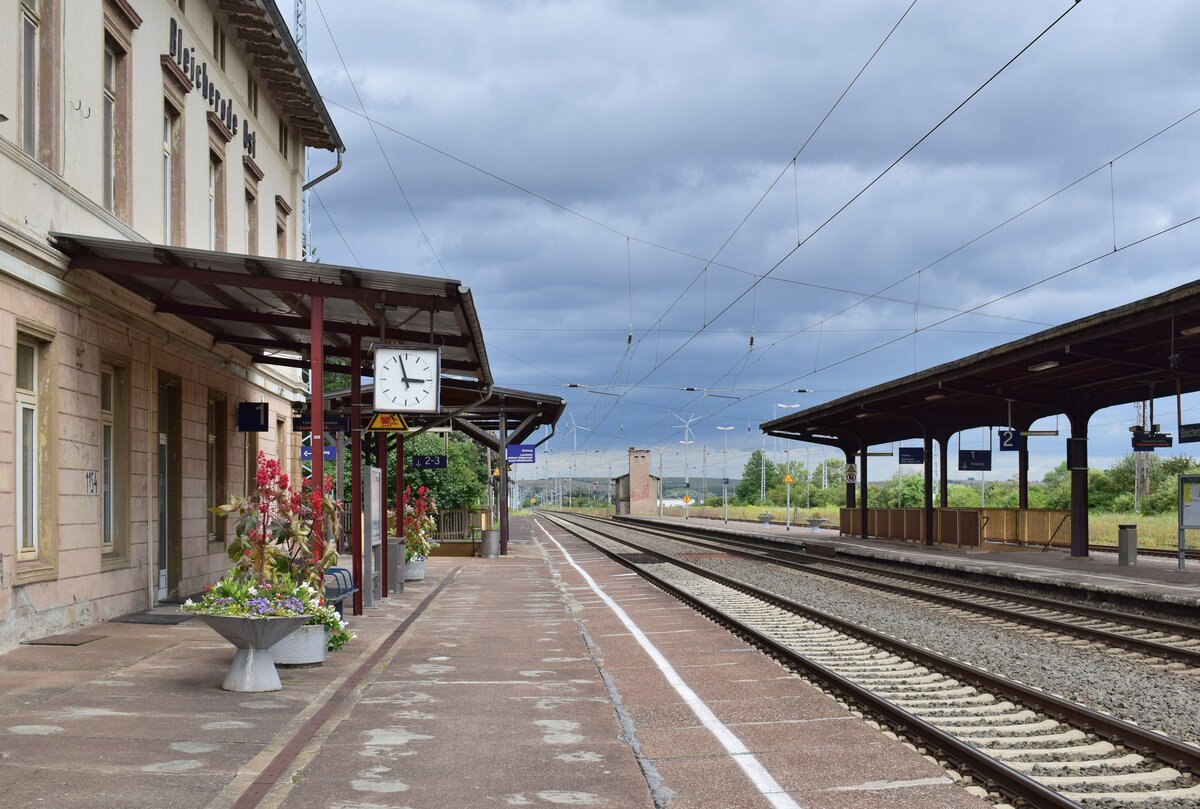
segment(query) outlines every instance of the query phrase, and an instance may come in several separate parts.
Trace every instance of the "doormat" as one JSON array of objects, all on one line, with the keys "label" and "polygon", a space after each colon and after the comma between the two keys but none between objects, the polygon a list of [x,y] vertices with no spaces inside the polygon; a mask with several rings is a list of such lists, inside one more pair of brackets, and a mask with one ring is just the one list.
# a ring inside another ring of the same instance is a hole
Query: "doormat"
[{"label": "doormat", "polygon": [[39,639],[22,642],[25,645],[68,646],[72,647],[79,646],[107,637],[102,635],[79,633],[64,633]]},{"label": "doormat", "polygon": [[175,612],[157,612],[150,610],[145,610],[109,619],[113,622],[160,625],[177,625],[194,618],[190,614]]}]

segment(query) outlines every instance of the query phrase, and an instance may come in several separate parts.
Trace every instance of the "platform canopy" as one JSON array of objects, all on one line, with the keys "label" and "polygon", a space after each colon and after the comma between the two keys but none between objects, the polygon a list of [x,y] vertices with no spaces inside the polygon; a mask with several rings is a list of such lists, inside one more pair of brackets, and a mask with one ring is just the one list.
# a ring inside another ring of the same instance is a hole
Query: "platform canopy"
[{"label": "platform canopy", "polygon": [[970,428],[1000,425],[1022,430],[1042,417],[1064,414],[1081,422],[1086,436],[1086,418],[1100,408],[1200,390],[1200,283],[1193,283],[1060,326],[761,424],[767,434],[851,450],[930,434],[940,439]]},{"label": "platform canopy", "polygon": [[[374,341],[441,347],[443,374],[468,378],[487,386],[492,382],[481,328],[470,290],[458,281],[336,265],[159,245],[52,232],[54,246],[71,257],[70,268],[96,272],[151,303],[156,313],[175,315],[212,336],[214,344],[226,344],[245,351],[252,363],[307,368],[312,351],[312,298],[322,298],[324,357],[349,359],[353,336],[369,347]],[[327,364],[325,370],[346,371],[344,367]],[[364,374],[372,374],[367,351]]]},{"label": "platform canopy", "polygon": [[[442,414],[437,416],[405,414],[405,420],[413,431],[435,424],[459,430],[492,451],[501,452],[502,443],[513,444],[522,443],[542,427],[553,429],[566,408],[566,400],[555,396],[493,386],[489,399],[480,403],[483,392],[478,384],[460,380],[443,380],[441,391]],[[326,412],[330,414],[347,415],[351,412],[352,399],[350,390],[326,392]],[[361,422],[364,426],[372,418],[373,384],[367,383],[362,386]],[[439,424],[448,412],[457,413],[447,426]]]}]

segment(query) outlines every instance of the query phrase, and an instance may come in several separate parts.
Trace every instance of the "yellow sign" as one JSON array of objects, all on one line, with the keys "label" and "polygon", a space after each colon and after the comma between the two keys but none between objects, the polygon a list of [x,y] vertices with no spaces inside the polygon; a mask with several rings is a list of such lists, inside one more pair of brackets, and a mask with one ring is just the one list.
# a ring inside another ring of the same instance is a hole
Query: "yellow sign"
[{"label": "yellow sign", "polygon": [[377,412],[373,416],[366,429],[369,432],[408,432],[410,428],[402,415],[394,413]]},{"label": "yellow sign", "polygon": [[783,482],[786,484],[790,484],[795,482],[793,478],[790,474],[786,474]]},{"label": "yellow sign", "polygon": [[688,495],[684,495],[682,499],[682,502],[686,505],[692,502],[692,498]]}]

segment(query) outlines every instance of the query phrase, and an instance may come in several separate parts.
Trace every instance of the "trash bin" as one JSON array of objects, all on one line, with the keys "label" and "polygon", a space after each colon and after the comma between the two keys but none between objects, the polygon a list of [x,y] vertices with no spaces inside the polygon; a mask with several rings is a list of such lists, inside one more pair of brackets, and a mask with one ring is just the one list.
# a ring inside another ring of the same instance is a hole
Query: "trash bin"
[{"label": "trash bin", "polygon": [[482,531],[482,538],[480,548],[480,558],[497,558],[500,554],[500,531],[496,528]]},{"label": "trash bin", "polygon": [[389,561],[388,578],[389,592],[394,593],[404,592],[404,567],[405,541],[399,537],[388,537],[388,557]]},{"label": "trash bin", "polygon": [[771,523],[772,519],[772,515],[764,513],[759,516],[760,521],[763,526],[767,526]]},{"label": "trash bin", "polygon": [[1118,548],[1119,566],[1131,566],[1136,564],[1137,550],[1137,525],[1119,525],[1118,540]]}]

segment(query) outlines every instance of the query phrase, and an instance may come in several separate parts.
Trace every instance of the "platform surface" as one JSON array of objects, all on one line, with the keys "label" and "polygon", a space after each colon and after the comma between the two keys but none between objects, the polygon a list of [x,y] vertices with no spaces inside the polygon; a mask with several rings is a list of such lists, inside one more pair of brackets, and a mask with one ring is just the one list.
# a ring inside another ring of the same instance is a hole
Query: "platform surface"
[{"label": "platform surface", "polygon": [[0,655],[0,782],[5,804],[124,809],[131,807],[328,807],[332,809],[573,806],[737,809],[741,807],[985,807],[933,763],[854,717],[830,698],[624,568],[546,522],[514,517],[510,555],[497,559],[433,558],[425,579],[351,621],[358,638],[321,667],[280,670],[284,690],[265,694],[232,694],[219,689],[234,649],[197,620],[174,626],[108,622],[88,630],[104,637],[80,646],[25,646]]}]

